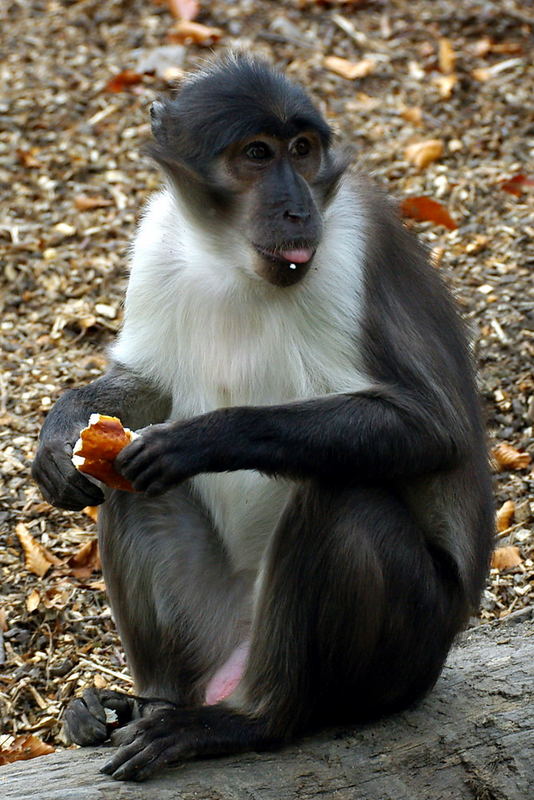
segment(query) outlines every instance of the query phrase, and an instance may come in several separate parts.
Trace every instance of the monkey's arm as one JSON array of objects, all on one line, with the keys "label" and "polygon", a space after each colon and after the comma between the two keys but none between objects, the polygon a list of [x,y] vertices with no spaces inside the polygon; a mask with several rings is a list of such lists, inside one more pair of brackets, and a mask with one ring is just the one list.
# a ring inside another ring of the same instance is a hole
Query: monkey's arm
[{"label": "monkey's arm", "polygon": [[84,387],[67,391],[57,402],[48,415],[41,431],[39,447],[32,468],[33,477],[39,485],[44,496],[52,505],[71,510],[78,510],[88,505],[96,505],[103,502],[104,495],[100,488],[91,482],[76,469],[71,462],[72,450],[82,428],[87,425],[90,415],[95,412],[120,417],[124,424],[134,429],[155,422],[160,422],[167,417],[170,409],[170,401],[159,393],[144,379],[118,365],[101,378]]},{"label": "monkey's arm", "polygon": [[277,406],[259,407],[236,407],[217,410],[187,421],[153,426],[120,453],[115,463],[120,472],[133,482],[136,489],[157,495],[179,482],[198,473],[253,469],[269,474],[300,478],[318,478],[346,485],[364,480],[383,481],[423,474],[453,466],[461,457],[463,448],[469,449],[469,436],[459,416],[429,401],[428,405],[404,391],[389,393],[376,391],[351,395],[338,395]]}]

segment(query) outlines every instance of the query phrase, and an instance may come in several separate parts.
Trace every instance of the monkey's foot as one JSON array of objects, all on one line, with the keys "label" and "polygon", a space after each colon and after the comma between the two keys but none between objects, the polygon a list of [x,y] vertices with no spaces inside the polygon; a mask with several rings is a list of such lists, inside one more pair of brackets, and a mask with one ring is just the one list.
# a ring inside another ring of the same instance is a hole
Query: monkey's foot
[{"label": "monkey's foot", "polygon": [[116,779],[142,781],[149,777],[158,769],[198,756],[212,756],[270,747],[276,743],[273,737],[267,737],[265,720],[253,720],[220,707],[205,707],[194,709],[165,708],[114,732],[111,738],[113,744],[119,745],[118,751],[100,771]]},{"label": "monkey's foot", "polygon": [[63,729],[67,739],[72,743],[84,746],[99,744],[105,742],[116,728],[123,726],[135,719],[154,712],[159,708],[170,708],[172,704],[165,701],[145,699],[110,690],[101,690],[94,688],[89,688],[84,691],[81,698],[77,698],[70,702],[65,711]]}]

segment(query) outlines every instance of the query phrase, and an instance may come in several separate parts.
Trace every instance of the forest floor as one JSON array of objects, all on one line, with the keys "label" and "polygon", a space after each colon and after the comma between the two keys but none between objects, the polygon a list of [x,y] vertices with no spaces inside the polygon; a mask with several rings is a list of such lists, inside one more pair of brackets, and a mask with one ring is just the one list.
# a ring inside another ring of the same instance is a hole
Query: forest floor
[{"label": "forest floor", "polygon": [[[0,709],[4,734],[34,734],[57,745],[63,703],[90,683],[128,691],[131,682],[111,617],[98,564],[93,513],[64,513],[46,504],[29,476],[39,429],[50,407],[65,388],[90,381],[105,370],[105,350],[121,323],[121,300],[126,281],[127,249],[146,196],[158,186],[160,176],[139,150],[149,134],[148,109],[152,98],[170,90],[181,74],[215,53],[237,46],[266,57],[308,88],[338,135],[352,147],[357,163],[398,199],[427,196],[439,202],[458,226],[451,230],[433,221],[408,221],[431,250],[434,263],[455,294],[471,332],[492,449],[499,444],[509,445],[507,462],[499,450],[495,465],[496,511],[508,502],[499,518],[498,547],[509,547],[493,565],[476,623],[502,617],[533,602],[534,518],[534,390],[533,173],[532,62],[533,6],[527,1],[398,0],[365,3],[248,0],[203,2],[197,21],[220,29],[211,47],[187,43],[181,48],[168,5],[150,0],[13,0],[1,14],[0,181],[3,197],[0,215],[0,339],[2,348],[0,382]],[[349,79],[333,73],[329,55],[351,61],[360,77]],[[435,158],[417,167],[410,145],[421,142],[422,159]],[[168,62],[161,46],[174,45]]]}]

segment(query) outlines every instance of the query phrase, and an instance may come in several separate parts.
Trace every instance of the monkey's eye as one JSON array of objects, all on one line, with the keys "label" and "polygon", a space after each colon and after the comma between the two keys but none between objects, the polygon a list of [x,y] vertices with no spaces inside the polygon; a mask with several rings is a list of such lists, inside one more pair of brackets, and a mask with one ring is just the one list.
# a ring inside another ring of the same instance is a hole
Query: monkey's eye
[{"label": "monkey's eye", "polygon": [[305,156],[309,154],[311,150],[311,144],[308,138],[301,137],[292,143],[291,151],[294,155],[301,156]]},{"label": "monkey's eye", "polygon": [[250,143],[244,148],[243,152],[248,159],[255,161],[263,161],[272,157],[272,152],[270,148],[266,143],[259,141],[255,141]]}]

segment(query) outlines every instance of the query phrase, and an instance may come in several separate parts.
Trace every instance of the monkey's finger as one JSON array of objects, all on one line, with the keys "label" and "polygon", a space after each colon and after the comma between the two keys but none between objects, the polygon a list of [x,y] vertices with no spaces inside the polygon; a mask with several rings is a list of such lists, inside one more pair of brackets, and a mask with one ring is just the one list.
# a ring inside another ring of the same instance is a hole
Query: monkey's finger
[{"label": "monkey's finger", "polygon": [[127,470],[127,476],[137,491],[146,492],[152,495],[160,494],[181,483],[193,474],[185,462],[178,453],[161,456],[157,458],[147,459],[142,463],[133,465],[136,469]]},{"label": "monkey's finger", "polygon": [[132,744],[138,737],[142,736],[143,732],[142,727],[139,720],[135,720],[124,726],[113,731],[111,738],[111,743],[115,746],[121,747]]},{"label": "monkey's finger", "polygon": [[117,470],[126,477],[125,473],[122,471],[140,455],[146,450],[146,443],[142,436],[140,435],[118,453],[114,461],[114,465]]},{"label": "monkey's finger", "polygon": [[147,779],[157,770],[171,763],[176,763],[180,758],[182,748],[178,745],[173,736],[154,740],[148,744],[142,743],[141,749],[132,747],[122,749],[116,756],[123,755],[120,765],[117,756],[103,767],[101,771],[111,775],[115,780],[131,780],[142,781]]},{"label": "monkey's finger", "polygon": [[[111,759],[104,764],[100,770],[101,773],[112,775],[132,758],[146,748],[147,744],[147,740],[143,735],[138,735],[132,742],[123,744],[118,749]],[[116,744],[117,738],[114,734],[112,740],[112,744]],[[137,730],[137,734],[141,733]]]},{"label": "monkey's finger", "polygon": [[106,718],[104,706],[103,706],[97,690],[91,687],[86,689],[83,691],[82,698],[88,710],[99,722],[106,723]]},{"label": "monkey's finger", "polygon": [[55,443],[40,449],[32,467],[32,474],[34,478],[40,485],[45,495],[53,504],[68,508],[74,504],[77,510],[85,505],[97,504],[103,502],[104,497],[101,489],[76,470],[71,460],[72,447],[67,442]]},{"label": "monkey's finger", "polygon": [[92,715],[82,699],[76,699],[70,703],[65,711],[63,723],[64,732],[67,739],[71,742],[82,746],[86,746],[103,743],[107,738],[107,732],[106,725]]},{"label": "monkey's finger", "polygon": [[180,746],[172,745],[172,740],[162,740],[151,744],[117,771],[113,776],[114,779],[123,780],[128,780],[143,781],[152,776],[154,772],[167,766],[172,764],[176,764],[181,761],[184,755]]},{"label": "monkey's finger", "polygon": [[148,700],[145,707],[141,699],[141,711],[142,717],[114,731],[111,736],[111,743],[115,746],[123,747],[135,743],[139,746],[146,744],[153,740],[162,738],[168,735],[169,725],[168,718],[176,716],[176,707],[172,704],[158,700]]},{"label": "monkey's finger", "polygon": [[163,478],[164,473],[172,469],[171,464],[164,464],[160,458],[155,460],[145,457],[127,465],[122,474],[131,481],[137,491],[144,491],[150,484]]},{"label": "monkey's finger", "polygon": [[47,501],[56,506],[69,510],[79,510],[88,505],[100,505],[104,500],[104,495],[101,489],[90,482],[72,467],[72,471],[65,469],[63,464],[58,464],[54,456],[51,456],[46,471],[35,470],[34,475]]},{"label": "monkey's finger", "polygon": [[171,472],[171,467],[167,467],[167,470],[157,464],[152,464],[147,466],[143,471],[138,474],[133,482],[134,486],[138,491],[147,492],[152,489],[156,489],[161,485],[163,492],[165,486],[169,486],[173,479]]},{"label": "monkey's finger", "polygon": [[164,475],[160,473],[148,472],[143,474],[137,479],[133,483],[137,491],[143,492],[150,497],[156,497],[166,492],[173,486],[177,485],[188,477],[180,473],[170,473],[168,472]]},{"label": "monkey's finger", "polygon": [[[159,482],[152,483],[144,490],[146,495],[149,497],[155,497],[159,496],[163,494],[170,489],[172,484],[167,482],[163,482],[159,481]],[[177,482],[173,485],[177,485],[180,481],[175,481]]]}]

